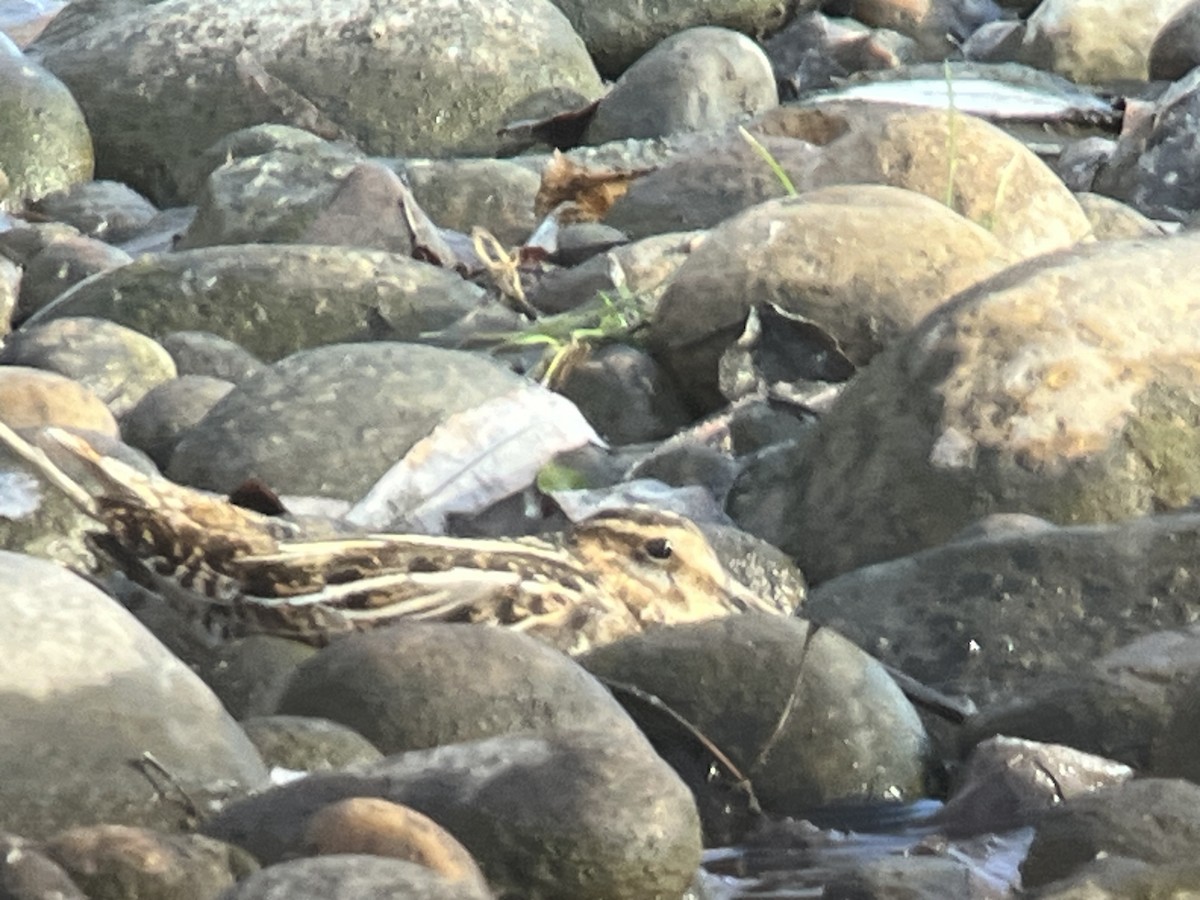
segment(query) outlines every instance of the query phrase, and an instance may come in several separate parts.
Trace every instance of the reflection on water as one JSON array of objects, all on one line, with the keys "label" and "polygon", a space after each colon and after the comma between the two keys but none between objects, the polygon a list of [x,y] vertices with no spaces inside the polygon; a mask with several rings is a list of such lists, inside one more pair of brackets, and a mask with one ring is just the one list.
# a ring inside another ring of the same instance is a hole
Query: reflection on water
[{"label": "reflection on water", "polygon": [[957,888],[967,885],[960,900],[998,900],[1014,896],[1019,883],[1019,867],[1032,840],[1033,830],[1028,828],[1014,832],[950,841],[924,822],[942,805],[932,800],[914,804],[839,811],[836,823],[833,814],[817,818],[823,828],[806,821],[782,821],[768,826],[743,845],[709,850],[704,857],[704,872],[690,900],[747,900],[820,898],[828,884],[888,864],[925,857],[951,862],[961,874],[953,880]]}]

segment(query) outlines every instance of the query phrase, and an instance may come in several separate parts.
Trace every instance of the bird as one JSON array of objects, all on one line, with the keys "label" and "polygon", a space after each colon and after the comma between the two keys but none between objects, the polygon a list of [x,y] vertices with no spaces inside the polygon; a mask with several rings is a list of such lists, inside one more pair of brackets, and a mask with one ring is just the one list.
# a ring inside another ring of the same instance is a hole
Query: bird
[{"label": "bird", "polygon": [[643,506],[601,511],[572,525],[558,542],[531,538],[464,538],[410,534],[315,534],[302,523],[238,506],[227,498],[142,472],[98,451],[79,435],[57,428],[44,429],[45,436],[85,473],[91,491],[43,452],[0,421],[0,441],[32,465],[100,527],[88,539],[108,566],[166,599],[213,642],[256,634],[282,636],[320,647],[346,634],[402,622],[439,621],[495,625],[529,633],[573,656],[657,626],[700,621],[742,612],[789,616],[793,610],[761,597],[726,571],[703,532],[683,515]]}]

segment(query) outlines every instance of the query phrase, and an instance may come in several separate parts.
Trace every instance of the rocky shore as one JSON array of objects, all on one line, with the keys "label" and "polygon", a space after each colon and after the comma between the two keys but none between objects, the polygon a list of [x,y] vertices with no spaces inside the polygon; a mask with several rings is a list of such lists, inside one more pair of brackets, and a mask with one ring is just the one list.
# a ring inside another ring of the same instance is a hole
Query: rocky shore
[{"label": "rocky shore", "polygon": [[[369,533],[551,540],[600,510],[652,505],[694,520],[730,577],[763,599],[756,610],[656,626],[596,646],[553,647],[518,627],[408,620],[320,643],[224,626],[177,571],[135,576],[42,464],[0,448],[0,898],[369,898],[1078,898],[1183,897],[1200,890],[1200,586],[1200,249],[1195,131],[1200,110],[1200,2],[1124,0],[630,3],[563,0],[75,1],[67,4],[0,2],[0,418],[88,491],[102,490],[46,429],[64,429],[137,472],[228,497],[316,543]],[[659,539],[629,552],[664,562],[678,549]]]}]

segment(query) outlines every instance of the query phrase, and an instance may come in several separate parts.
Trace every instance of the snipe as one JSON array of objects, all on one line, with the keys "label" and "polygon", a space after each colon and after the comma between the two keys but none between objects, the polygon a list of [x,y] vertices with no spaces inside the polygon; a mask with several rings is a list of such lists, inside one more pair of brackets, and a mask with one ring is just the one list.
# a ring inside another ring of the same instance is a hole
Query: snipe
[{"label": "snipe", "polygon": [[789,614],[754,594],[730,576],[698,527],[679,515],[643,508],[600,513],[572,527],[560,546],[543,541],[470,539],[386,534],[312,539],[295,523],[242,508],[221,497],[145,475],[115,459],[101,455],[81,438],[54,428],[47,435],[66,450],[100,488],[90,494],[45,455],[0,422],[0,440],[32,464],[102,526],[92,543],[118,570],[169,599],[208,630],[232,636],[265,632],[321,645],[339,634],[404,620],[431,620],[488,623],[527,631],[572,654],[660,624],[696,621],[743,611]]}]

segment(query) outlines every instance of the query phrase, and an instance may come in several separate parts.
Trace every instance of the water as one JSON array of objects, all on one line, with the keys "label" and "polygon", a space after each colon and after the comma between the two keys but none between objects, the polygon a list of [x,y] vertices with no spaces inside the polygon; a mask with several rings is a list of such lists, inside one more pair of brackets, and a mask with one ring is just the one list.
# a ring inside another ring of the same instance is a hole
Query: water
[{"label": "water", "polygon": [[1000,900],[1016,896],[1019,885],[1019,866],[1026,854],[1033,835],[1032,828],[1001,834],[952,841],[940,835],[935,828],[922,823],[942,805],[934,801],[923,801],[917,804],[859,810],[840,826],[820,828],[808,822],[782,822],[768,827],[745,845],[708,850],[704,857],[704,869],[690,900],[796,900],[822,897],[827,884],[872,862],[905,859],[921,856],[945,859],[963,865],[971,889],[961,900]]}]

